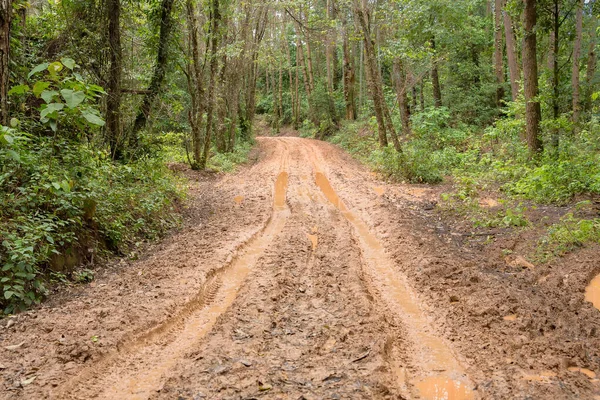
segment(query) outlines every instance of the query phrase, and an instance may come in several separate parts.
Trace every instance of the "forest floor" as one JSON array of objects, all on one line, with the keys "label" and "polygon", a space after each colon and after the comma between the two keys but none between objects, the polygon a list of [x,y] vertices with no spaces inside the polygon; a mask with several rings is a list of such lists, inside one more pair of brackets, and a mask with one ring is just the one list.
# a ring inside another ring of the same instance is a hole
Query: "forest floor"
[{"label": "forest floor", "polygon": [[334,145],[314,140],[287,138],[260,138],[251,163],[230,175],[203,174],[185,171],[192,183],[186,227],[148,250],[140,260],[119,262],[99,272],[93,283],[64,290],[36,309],[4,320],[0,329],[1,399],[522,399],[600,399],[600,385],[593,371],[600,371],[599,312],[583,299],[585,286],[600,269],[597,260],[598,248],[591,247],[542,267],[501,257],[494,249],[465,246],[457,232],[444,225],[432,208],[427,189],[383,183]]}]

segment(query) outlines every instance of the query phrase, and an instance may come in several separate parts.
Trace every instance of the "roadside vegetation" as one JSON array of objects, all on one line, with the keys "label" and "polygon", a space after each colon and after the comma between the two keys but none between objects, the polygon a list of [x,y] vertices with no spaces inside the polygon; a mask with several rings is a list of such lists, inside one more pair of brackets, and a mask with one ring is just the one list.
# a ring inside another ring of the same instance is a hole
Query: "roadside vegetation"
[{"label": "roadside vegetation", "polygon": [[[84,283],[93,280],[93,269],[113,256],[135,255],[142,243],[155,240],[181,224],[189,183],[178,173],[186,163],[189,169],[230,172],[246,160],[253,144],[252,125],[254,107],[252,83],[245,90],[232,90],[255,73],[247,61],[256,56],[262,38],[242,26],[250,21],[230,14],[235,4],[167,0],[126,3],[118,0],[81,2],[57,1],[0,1],[0,205],[0,311],[12,314],[40,302],[55,283]],[[265,23],[265,6],[245,2],[255,28]],[[224,50],[245,47],[245,51],[232,51],[223,61]]]}]

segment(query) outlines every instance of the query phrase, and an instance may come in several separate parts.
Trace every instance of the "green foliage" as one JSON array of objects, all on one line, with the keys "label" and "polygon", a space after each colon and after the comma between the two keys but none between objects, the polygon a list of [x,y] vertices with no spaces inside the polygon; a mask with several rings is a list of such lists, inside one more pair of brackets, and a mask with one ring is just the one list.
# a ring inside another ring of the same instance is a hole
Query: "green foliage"
[{"label": "green foliage", "polygon": [[538,257],[543,260],[555,256],[560,256],[572,251],[588,243],[600,243],[600,219],[585,219],[577,218],[573,213],[569,213],[562,218],[560,222],[550,227],[546,236],[541,239],[538,248]]},{"label": "green foliage", "polygon": [[2,127],[0,145],[0,201],[3,206],[0,210],[0,264],[2,268],[0,273],[1,291],[0,304],[8,314],[40,301],[45,293],[43,273],[61,257],[72,257],[83,259],[100,247],[120,253],[138,239],[151,239],[177,223],[175,211],[176,201],[184,196],[182,186],[170,173],[160,159],[142,159],[131,165],[114,164],[106,153],[95,151],[84,145],[62,138],[35,137],[11,128]]},{"label": "green foliage", "polygon": [[212,169],[225,172],[233,172],[237,166],[248,161],[248,157],[253,146],[251,142],[247,141],[243,141],[236,146],[233,152],[219,153],[215,152],[209,161],[209,167]]},{"label": "green foliage", "polygon": [[99,97],[106,92],[99,86],[87,83],[79,72],[75,72],[79,67],[71,58],[62,58],[61,60],[50,63],[46,62],[38,65],[28,74],[28,79],[39,77],[32,85],[21,85],[13,87],[9,93],[26,102],[28,96],[33,96],[44,101],[38,108],[40,122],[55,132],[59,129],[59,124],[64,127],[63,133],[68,132],[76,138],[87,134],[89,129],[104,126],[105,122],[96,107]]}]

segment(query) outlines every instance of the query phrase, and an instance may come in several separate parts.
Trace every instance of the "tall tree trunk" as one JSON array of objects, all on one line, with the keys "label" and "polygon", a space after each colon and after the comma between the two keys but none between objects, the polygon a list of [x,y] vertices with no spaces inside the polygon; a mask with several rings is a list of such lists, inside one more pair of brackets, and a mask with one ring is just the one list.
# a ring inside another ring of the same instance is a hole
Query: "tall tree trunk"
[{"label": "tall tree trunk", "polygon": [[365,0],[362,1],[362,5],[359,4],[359,0],[355,0],[353,9],[355,16],[355,23],[358,24],[357,31],[362,31],[364,47],[365,64],[368,84],[374,105],[375,112],[378,125],[378,133],[379,145],[382,147],[387,147],[388,143],[387,135],[386,118],[384,107],[384,100],[382,88],[382,84],[377,65],[374,47],[370,32],[370,24],[367,5]]},{"label": "tall tree trunk", "polygon": [[348,28],[347,25],[347,21],[344,16],[342,21],[343,37],[343,71],[344,95],[346,110],[346,120],[355,120],[357,116],[356,110],[355,77],[355,72],[350,52]]},{"label": "tall tree trunk", "polygon": [[9,73],[10,38],[12,14],[12,0],[0,0],[0,124],[4,125],[8,125],[9,114],[8,109]]},{"label": "tall tree trunk", "polygon": [[572,83],[572,96],[573,122],[577,123],[579,119],[579,115],[581,110],[580,97],[580,68],[581,46],[583,27],[583,8],[585,4],[585,0],[579,0],[576,12],[576,35],[573,47]]},{"label": "tall tree trunk", "polygon": [[432,82],[433,90],[434,103],[435,107],[442,107],[442,99],[441,88],[439,80],[439,76],[437,56],[436,49],[436,42],[435,38],[431,38],[431,47],[433,51],[433,57],[431,73],[431,78]]},{"label": "tall tree trunk", "polygon": [[286,49],[287,64],[288,66],[287,70],[288,70],[289,89],[291,102],[292,112],[292,124],[295,130],[297,128],[296,123],[297,119],[296,110],[296,100],[294,88],[293,71],[293,67],[291,59],[291,50],[287,38],[284,38]]},{"label": "tall tree trunk", "polygon": [[[245,111],[241,119],[242,134],[247,138],[251,135],[256,108],[256,84],[258,73],[258,66],[257,61],[259,48],[264,36],[267,24],[269,12],[269,5],[260,4],[257,10],[257,14],[254,18],[255,22],[254,26],[250,31],[252,34],[252,40],[246,40],[250,47],[248,63],[248,71],[246,79],[245,92]],[[249,6],[245,12],[250,13]]]},{"label": "tall tree trunk", "polygon": [[[553,24],[552,68],[552,85],[553,91],[552,100],[553,118],[556,122],[559,116],[559,50],[560,46],[559,39],[560,19],[559,0],[554,0]],[[558,151],[559,143],[559,131],[557,127],[552,128],[552,145],[556,152]]]},{"label": "tall tree trunk", "polygon": [[400,111],[403,133],[406,138],[411,134],[410,122],[410,118],[409,103],[407,93],[406,74],[402,59],[396,58],[393,63],[394,80],[395,84],[398,106]]},{"label": "tall tree trunk", "polygon": [[106,118],[106,131],[111,153],[113,159],[121,159],[123,155],[122,148],[122,131],[120,114],[121,100],[122,51],[120,29],[120,19],[121,7],[120,0],[108,0],[108,38],[110,53],[109,58],[110,62],[107,89]]},{"label": "tall tree trunk", "polygon": [[160,30],[157,57],[152,78],[137,115],[130,133],[130,143],[133,147],[137,146],[139,133],[146,125],[154,101],[159,94],[166,75],[168,56],[168,49],[173,23],[172,13],[174,0],[162,0],[161,7]]},{"label": "tall tree trunk", "polygon": [[425,109],[424,86],[424,79],[421,79],[420,86],[420,110],[422,113]]},{"label": "tall tree trunk", "polygon": [[306,48],[306,60],[308,72],[309,82],[311,90],[311,92],[314,91],[315,87],[314,80],[313,63],[312,58],[312,53],[310,44],[310,40],[309,36],[305,32]]},{"label": "tall tree trunk", "polygon": [[526,138],[529,149],[532,154],[542,151],[542,143],[539,137],[539,126],[541,118],[541,110],[539,101],[535,98],[538,96],[538,73],[536,51],[536,30],[537,17],[536,0],[524,0],[525,5],[523,18],[524,22],[523,57],[524,91],[526,106]]},{"label": "tall tree trunk", "polygon": [[516,101],[520,90],[519,86],[520,74],[516,49],[516,42],[512,23],[512,19],[506,10],[502,10],[503,17],[505,36],[508,65],[511,89],[511,93],[512,101]]},{"label": "tall tree trunk", "polygon": [[596,70],[597,58],[596,50],[597,40],[597,35],[596,31],[598,23],[597,18],[594,18],[590,32],[590,41],[588,53],[588,57],[586,71],[586,85],[585,98],[584,105],[587,112],[591,107],[591,96],[594,91],[593,83],[593,79],[595,75]]},{"label": "tall tree trunk", "polygon": [[200,169],[206,169],[207,162],[209,157],[213,127],[216,87],[216,78],[218,66],[218,60],[217,55],[218,45],[219,27],[221,16],[219,6],[219,0],[211,0],[210,26],[209,30],[210,38],[210,73],[208,89],[208,102],[206,111],[207,115],[206,131],[204,139],[204,147],[200,163]]},{"label": "tall tree trunk", "polygon": [[494,46],[495,50],[494,55],[494,63],[496,78],[497,89],[496,90],[496,102],[498,107],[502,107],[502,101],[504,97],[504,76],[503,53],[502,9],[504,0],[495,0],[494,18],[495,22],[494,41]]},{"label": "tall tree trunk", "polygon": [[227,151],[227,143],[228,141],[226,136],[228,131],[226,122],[227,114],[227,100],[228,86],[233,84],[227,80],[228,59],[227,54],[222,55],[221,70],[217,84],[216,95],[216,102],[217,116],[216,125],[217,127],[215,141],[218,152],[223,153]]},{"label": "tall tree trunk", "polygon": [[202,120],[204,112],[204,86],[202,68],[200,59],[199,40],[199,26],[196,14],[196,4],[194,0],[186,0],[186,6],[189,40],[190,51],[189,70],[189,79],[191,84],[189,88],[191,99],[191,109],[189,115],[189,120],[192,132],[193,156],[194,161],[192,167],[198,168],[200,163],[203,144],[202,137]]}]

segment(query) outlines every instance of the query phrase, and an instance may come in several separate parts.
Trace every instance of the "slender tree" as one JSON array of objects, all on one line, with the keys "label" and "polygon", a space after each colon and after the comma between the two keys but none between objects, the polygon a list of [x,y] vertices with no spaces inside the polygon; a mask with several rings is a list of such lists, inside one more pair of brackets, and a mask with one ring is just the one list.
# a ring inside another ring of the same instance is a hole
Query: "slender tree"
[{"label": "slender tree", "polygon": [[0,124],[7,125],[9,116],[8,103],[9,75],[10,36],[11,31],[12,9],[12,0],[0,0]]},{"label": "slender tree", "polygon": [[526,104],[526,138],[529,149],[532,154],[542,151],[542,143],[539,137],[539,126],[541,119],[541,112],[540,103],[538,97],[538,78],[537,55],[536,45],[537,47],[536,33],[537,13],[536,0],[524,0],[525,5],[523,16],[524,26],[523,57],[524,92]]},{"label": "slender tree", "polygon": [[219,26],[221,19],[219,0],[211,0],[210,25],[209,33],[210,47],[210,52],[209,56],[210,62],[210,76],[208,86],[208,99],[206,112],[207,116],[206,129],[204,140],[204,147],[199,167],[205,170],[209,156],[211,143],[211,136],[214,129],[213,124],[215,104],[216,87],[216,78],[218,66],[218,59],[217,55],[219,35]]},{"label": "slender tree", "polygon": [[168,47],[174,23],[172,16],[173,6],[175,0],[162,0],[160,8],[160,29],[157,56],[152,77],[146,93],[139,109],[130,133],[130,143],[133,148],[137,146],[139,132],[145,127],[153,104],[156,98],[159,94],[164,81],[167,69],[168,53]]},{"label": "slender tree", "polygon": [[[502,10],[503,18],[505,37],[509,74],[511,89],[511,95],[512,101],[516,101],[519,93],[520,70],[517,58],[516,43],[512,20],[512,18],[506,10]],[[502,4],[505,5],[506,1]]]},{"label": "slender tree", "polygon": [[496,78],[497,89],[496,90],[496,101],[499,108],[502,104],[502,101],[504,97],[504,75],[503,52],[503,42],[502,9],[504,0],[495,0],[494,7],[494,63]]},{"label": "slender tree", "polygon": [[580,99],[580,68],[581,46],[583,31],[583,9],[585,4],[585,0],[579,0],[576,12],[576,34],[573,46],[572,82],[572,102],[573,120],[576,124],[578,121],[581,108]]},{"label": "slender tree", "polygon": [[120,27],[121,4],[119,0],[108,0],[107,4],[108,18],[108,39],[110,55],[109,56],[109,71],[107,89],[106,112],[106,131],[111,153],[113,159],[121,159],[123,155],[123,151],[122,147],[123,143],[121,120],[121,95],[122,55],[122,51]]}]

